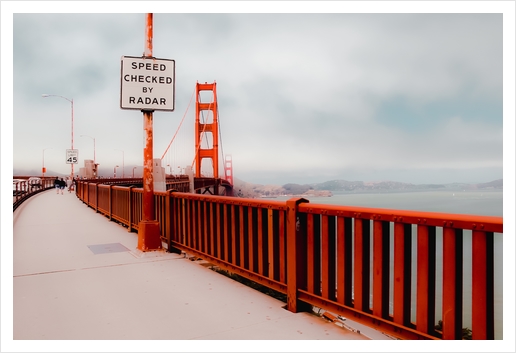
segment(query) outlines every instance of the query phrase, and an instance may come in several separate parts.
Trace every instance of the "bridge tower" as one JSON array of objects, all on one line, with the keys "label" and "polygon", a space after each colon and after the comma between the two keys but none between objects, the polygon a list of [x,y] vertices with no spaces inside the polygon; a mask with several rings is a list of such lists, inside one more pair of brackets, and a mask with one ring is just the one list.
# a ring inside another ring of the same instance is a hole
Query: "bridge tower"
[{"label": "bridge tower", "polygon": [[224,168],[225,178],[231,185],[234,185],[233,180],[232,158],[232,156],[230,155],[226,155],[225,158]]},{"label": "bridge tower", "polygon": [[[218,118],[217,114],[218,110],[216,91],[216,82],[210,84],[206,83],[202,84],[197,83],[196,88],[196,109],[195,132],[195,146],[196,150],[195,161],[195,167],[196,177],[201,177],[201,163],[203,159],[211,159],[213,167],[213,176],[215,179],[219,179],[218,170]],[[211,102],[200,102],[200,91],[211,91],[213,98]],[[211,134],[210,138],[205,138],[208,142],[208,148],[201,148],[201,144],[203,135]],[[204,122],[199,121],[203,111],[208,111],[208,114]]]}]

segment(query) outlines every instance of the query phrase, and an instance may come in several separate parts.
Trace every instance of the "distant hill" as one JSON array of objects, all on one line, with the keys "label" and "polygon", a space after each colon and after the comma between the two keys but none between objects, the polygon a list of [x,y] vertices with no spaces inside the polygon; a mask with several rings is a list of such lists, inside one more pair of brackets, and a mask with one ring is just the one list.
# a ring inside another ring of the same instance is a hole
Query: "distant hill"
[{"label": "distant hill", "polygon": [[[27,170],[29,169],[22,169],[16,168],[14,169],[13,170],[13,176],[36,176],[41,177],[42,174],[41,169],[33,169]],[[45,177],[49,177],[53,176],[64,177],[69,175],[69,173],[67,174],[59,173],[49,170],[48,169],[45,173]]]},{"label": "distant hill", "polygon": [[503,179],[496,180],[486,183],[474,184],[460,183],[438,184],[417,184],[389,181],[371,182],[355,181],[335,180],[313,185],[316,190],[328,190],[336,192],[348,192],[391,191],[414,191],[437,190],[463,190],[486,189],[503,189]]},{"label": "distant hill", "polygon": [[465,190],[488,189],[503,189],[503,179],[495,180],[490,182],[474,184],[460,183],[438,184],[417,184],[389,181],[370,182],[358,181],[336,180],[327,181],[322,183],[306,184],[297,184],[291,183],[283,185],[264,185],[247,183],[235,178],[235,189],[240,196],[245,197],[271,197],[283,195],[300,195],[323,196],[331,196],[332,193],[381,192],[425,191],[438,190]]},{"label": "distant hill", "polygon": [[[503,179],[498,179],[490,182],[473,184],[461,183],[437,184],[416,184],[391,181],[366,182],[362,181],[333,180],[320,183],[306,184],[300,184],[290,183],[282,185],[265,185],[249,183],[234,177],[234,185],[235,195],[242,197],[252,198],[259,197],[274,197],[282,195],[328,196],[330,196],[334,193],[379,192],[385,192],[394,191],[398,192],[409,191],[452,190],[461,190],[496,189],[503,190]],[[41,176],[41,170],[33,170],[13,169],[13,176]],[[103,175],[112,176],[113,169],[104,168],[104,169],[99,168],[99,175]],[[49,170],[44,174],[47,176],[56,176],[63,177],[69,174],[57,173]],[[133,166],[125,166],[125,176],[132,176]],[[135,177],[141,177],[141,167],[134,167]],[[122,174],[121,167],[116,173]]]},{"label": "distant hill", "polygon": [[475,184],[476,188],[481,189],[491,189],[489,188],[498,189],[503,189],[503,179],[499,179],[497,180],[496,180],[486,183]]},{"label": "distant hill", "polygon": [[[42,176],[41,169],[29,169],[13,168],[13,176]],[[125,165],[125,177],[131,177],[133,172],[133,166],[134,168],[134,177],[142,177],[142,166]],[[99,176],[106,177],[112,177],[114,173],[114,168],[110,168],[106,167],[102,168],[99,167]],[[65,177],[71,175],[68,173],[60,173],[47,169],[45,176],[52,176]],[[80,168],[83,166],[76,165],[74,168],[74,174],[79,175]],[[120,166],[116,171],[119,176],[122,175],[122,169]]]}]

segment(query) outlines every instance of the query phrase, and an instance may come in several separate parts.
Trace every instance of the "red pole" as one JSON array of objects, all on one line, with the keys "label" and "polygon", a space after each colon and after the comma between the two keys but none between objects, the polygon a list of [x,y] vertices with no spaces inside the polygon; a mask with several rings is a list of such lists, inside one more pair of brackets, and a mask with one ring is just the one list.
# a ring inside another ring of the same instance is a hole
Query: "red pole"
[{"label": "red pole", "polygon": [[152,43],[153,39],[153,14],[149,12],[146,16],[146,37],[145,50],[144,55],[149,58],[152,57],[153,45]]},{"label": "red pole", "polygon": [[143,221],[150,221],[155,219],[154,204],[154,191],[153,168],[153,116],[152,112],[145,111],[143,112],[144,122],[145,138],[143,176]]},{"label": "red pole", "polygon": [[[73,151],[74,147],[74,108],[73,97],[71,100],[71,148]],[[72,160],[71,169],[71,177],[70,175],[71,180],[73,180],[74,174],[74,164]]]},{"label": "red pole", "polygon": [[[138,249],[143,251],[156,250],[161,249],[161,243],[159,222],[155,220],[154,197],[153,162],[153,111],[143,111],[145,138],[143,172],[142,220],[139,225],[138,236]],[[153,13],[148,13],[146,17],[146,29],[145,58],[152,58],[153,21]]]}]

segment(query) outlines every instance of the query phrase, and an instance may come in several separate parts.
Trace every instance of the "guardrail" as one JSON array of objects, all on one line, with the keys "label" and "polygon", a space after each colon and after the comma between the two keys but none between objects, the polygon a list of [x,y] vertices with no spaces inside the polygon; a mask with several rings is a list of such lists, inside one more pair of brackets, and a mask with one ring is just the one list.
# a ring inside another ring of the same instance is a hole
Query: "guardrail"
[{"label": "guardrail", "polygon": [[[503,217],[492,217],[311,204],[306,199],[296,198],[285,201],[259,200],[168,191],[155,193],[156,216],[161,228],[162,240],[168,244],[169,251],[181,250],[198,256],[220,267],[287,295],[287,309],[293,312],[304,310],[308,304],[341,314],[398,338],[409,339],[462,339],[463,315],[471,316],[472,339],[494,339],[494,239],[503,234]],[[141,219],[142,189],[79,182],[77,195],[90,207],[127,227],[129,231],[136,230]],[[471,307],[464,308],[465,241],[471,242]],[[442,329],[436,329],[437,318],[442,319]]]},{"label": "guardrail", "polygon": [[29,183],[28,178],[30,177],[26,177],[14,176],[13,179],[13,212],[25,201],[36,194],[54,187],[54,181],[55,177],[49,177],[41,178],[41,184],[35,185]]}]

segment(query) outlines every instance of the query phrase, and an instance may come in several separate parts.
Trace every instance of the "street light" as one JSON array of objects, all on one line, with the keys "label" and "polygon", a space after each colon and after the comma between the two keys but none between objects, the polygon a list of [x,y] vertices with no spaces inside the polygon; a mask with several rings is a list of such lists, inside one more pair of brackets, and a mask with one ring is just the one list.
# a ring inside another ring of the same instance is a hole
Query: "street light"
[{"label": "street light", "polygon": [[120,166],[116,165],[114,168],[114,178],[116,178],[116,168]]},{"label": "street light", "polygon": [[94,148],[94,178],[96,178],[97,174],[96,156],[95,138],[88,135],[79,135],[82,137],[88,137],[92,139],[93,140]]},{"label": "street light", "polygon": [[[73,99],[69,99],[65,97],[59,95],[47,94],[42,94],[43,99],[44,98],[49,97],[58,97],[66,100],[70,102],[71,104],[71,148],[73,151],[74,147],[74,143],[73,145],[74,139],[74,127],[73,129],[74,123],[74,106]],[[71,179],[73,179],[74,175],[74,164],[76,163],[71,163]]]},{"label": "street light", "polygon": [[133,167],[132,172],[132,178],[134,178],[134,172],[137,167]]},{"label": "street light", "polygon": [[44,160],[45,150],[50,149],[52,148],[44,148],[42,151],[42,179],[44,179],[44,176],[46,171],[45,164]]},{"label": "street light", "polygon": [[125,169],[124,160],[124,151],[119,149],[114,149],[122,152],[122,178],[126,177],[125,176],[124,169]]}]

